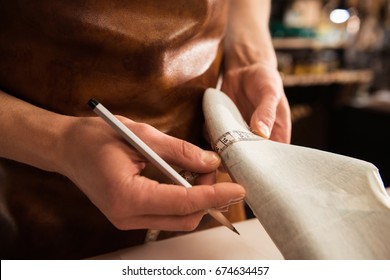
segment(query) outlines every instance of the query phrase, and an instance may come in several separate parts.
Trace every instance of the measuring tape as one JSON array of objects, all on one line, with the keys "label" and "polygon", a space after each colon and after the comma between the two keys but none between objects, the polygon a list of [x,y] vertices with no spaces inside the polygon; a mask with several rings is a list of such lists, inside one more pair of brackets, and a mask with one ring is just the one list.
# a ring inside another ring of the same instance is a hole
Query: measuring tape
[{"label": "measuring tape", "polygon": [[237,142],[242,141],[255,141],[264,140],[261,137],[254,134],[250,132],[236,131],[230,131],[223,134],[223,135],[219,137],[214,145],[214,149],[217,153],[221,153],[222,152],[231,145]]}]

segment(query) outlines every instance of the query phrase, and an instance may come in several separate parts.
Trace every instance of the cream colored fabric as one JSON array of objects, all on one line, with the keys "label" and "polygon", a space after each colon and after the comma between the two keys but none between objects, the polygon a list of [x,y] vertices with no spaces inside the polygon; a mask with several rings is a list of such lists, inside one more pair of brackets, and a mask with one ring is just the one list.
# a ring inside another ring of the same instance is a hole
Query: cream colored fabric
[{"label": "cream colored fabric", "polygon": [[[242,221],[234,224],[235,228],[239,231],[241,235],[237,235],[224,227],[220,226],[175,237],[150,243],[119,250],[106,254],[93,257],[94,260],[281,260],[283,257],[261,225],[255,218],[250,220]],[[252,240],[257,237],[257,242],[253,243]]]},{"label": "cream colored fabric", "polygon": [[[390,259],[390,200],[376,167],[370,163],[352,158],[313,149],[269,141],[251,133],[234,104],[225,94],[213,89],[207,89],[203,101],[203,108],[211,142],[221,149],[220,154],[226,169],[234,180],[244,186],[247,191],[246,201],[286,259]],[[234,131],[240,131],[247,136],[236,142],[229,134],[224,139],[220,137],[229,132],[234,135]]]}]

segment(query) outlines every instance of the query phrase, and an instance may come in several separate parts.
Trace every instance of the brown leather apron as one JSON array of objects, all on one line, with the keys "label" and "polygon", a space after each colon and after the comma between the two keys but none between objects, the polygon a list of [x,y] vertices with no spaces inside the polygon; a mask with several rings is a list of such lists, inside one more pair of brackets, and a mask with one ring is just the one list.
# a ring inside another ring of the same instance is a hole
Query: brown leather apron
[{"label": "brown leather apron", "polygon": [[[221,42],[224,36],[227,11],[226,1],[208,0],[132,0],[95,0],[63,1],[41,0],[34,1],[20,0],[0,0],[0,89],[10,94],[43,108],[62,114],[80,116],[93,115],[86,104],[91,97],[95,97],[114,113],[126,116],[136,121],[149,123],[164,132],[192,142],[198,145],[203,146],[201,99],[205,88],[215,85],[221,61]],[[0,243],[5,258],[84,258],[143,242],[145,231],[118,231],[110,223],[67,178],[7,160],[1,160],[4,176],[0,179],[2,200],[0,204]]]}]

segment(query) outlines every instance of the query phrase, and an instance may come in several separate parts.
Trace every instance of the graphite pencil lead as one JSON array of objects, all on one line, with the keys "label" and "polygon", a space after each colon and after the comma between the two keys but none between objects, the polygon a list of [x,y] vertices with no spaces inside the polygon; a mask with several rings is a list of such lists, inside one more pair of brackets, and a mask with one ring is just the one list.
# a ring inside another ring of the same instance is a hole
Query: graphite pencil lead
[{"label": "graphite pencil lead", "polygon": [[240,235],[240,234],[233,225],[232,227],[232,231],[239,235]]}]

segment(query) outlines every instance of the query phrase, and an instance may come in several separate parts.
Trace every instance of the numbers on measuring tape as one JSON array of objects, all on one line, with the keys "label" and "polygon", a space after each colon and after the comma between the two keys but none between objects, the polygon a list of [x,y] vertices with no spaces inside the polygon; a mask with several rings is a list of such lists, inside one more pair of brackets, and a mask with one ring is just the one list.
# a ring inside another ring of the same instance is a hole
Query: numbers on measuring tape
[{"label": "numbers on measuring tape", "polygon": [[234,143],[241,141],[256,141],[264,139],[254,134],[249,132],[237,131],[230,131],[223,134],[223,135],[218,138],[214,146],[214,150],[219,153],[220,153]]}]

